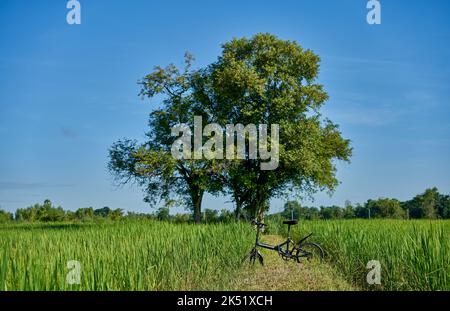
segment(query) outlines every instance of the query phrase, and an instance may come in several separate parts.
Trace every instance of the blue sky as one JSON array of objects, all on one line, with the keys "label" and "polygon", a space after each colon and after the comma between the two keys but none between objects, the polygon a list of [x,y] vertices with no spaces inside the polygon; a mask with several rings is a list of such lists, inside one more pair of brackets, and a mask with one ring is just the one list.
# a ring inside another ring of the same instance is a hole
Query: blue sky
[{"label": "blue sky", "polygon": [[[351,164],[338,164],[338,176],[342,183],[332,197],[319,193],[311,205],[343,204],[346,199],[361,203],[370,198],[391,197],[407,199],[431,186],[436,186],[444,193],[450,193],[450,18],[450,1],[403,1],[381,0],[382,25],[366,24],[366,0],[262,1],[119,1],[81,0],[81,25],[67,25],[66,20],[66,0],[48,1],[1,0],[0,9],[0,207],[11,211],[49,198],[56,204],[68,209],[91,206],[96,208],[107,206],[133,211],[150,212],[149,206],[142,202],[142,192],[134,186],[115,187],[107,170],[107,149],[115,141],[123,137],[143,139],[146,130],[148,113],[158,105],[157,101],[139,100],[137,82],[156,65],[181,64],[184,51],[190,51],[196,58],[196,65],[201,66],[214,61],[220,52],[220,45],[234,37],[249,36],[259,32],[270,32],[284,39],[296,40],[305,48],[311,49],[322,57],[320,79],[331,97],[322,113],[341,126],[344,136],[351,139],[355,151]],[[228,198],[210,198],[205,198],[204,207],[220,209],[231,206]],[[273,200],[272,211],[281,210],[283,200]]]}]

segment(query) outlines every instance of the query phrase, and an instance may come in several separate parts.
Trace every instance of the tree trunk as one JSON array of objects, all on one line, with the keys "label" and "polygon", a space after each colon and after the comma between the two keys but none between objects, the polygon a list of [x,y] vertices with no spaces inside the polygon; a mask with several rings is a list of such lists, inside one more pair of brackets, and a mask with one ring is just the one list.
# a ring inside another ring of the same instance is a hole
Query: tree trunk
[{"label": "tree trunk", "polygon": [[267,189],[264,188],[266,187],[259,187],[256,189],[256,193],[254,201],[254,209],[253,211],[254,217],[260,221],[262,221],[264,217],[265,212],[268,210],[269,203],[269,199],[267,195]]},{"label": "tree trunk", "polygon": [[235,199],[236,207],[235,211],[236,221],[240,221],[241,213],[241,201],[239,199]]},{"label": "tree trunk", "polygon": [[244,203],[248,201],[248,192],[243,192],[241,189],[240,185],[234,184],[232,188],[233,190],[233,199],[236,205],[234,213],[235,213],[235,215],[236,221],[240,221],[242,215],[243,207]]},{"label": "tree trunk", "polygon": [[191,194],[192,201],[193,207],[193,217],[196,224],[200,224],[201,222],[201,208],[203,193],[203,191],[199,190],[197,191],[192,191]]}]

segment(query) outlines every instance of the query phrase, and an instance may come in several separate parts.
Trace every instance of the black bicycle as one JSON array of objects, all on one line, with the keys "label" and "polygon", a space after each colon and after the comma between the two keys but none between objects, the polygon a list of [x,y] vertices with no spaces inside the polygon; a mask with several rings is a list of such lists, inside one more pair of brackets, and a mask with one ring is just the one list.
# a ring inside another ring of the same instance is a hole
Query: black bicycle
[{"label": "black bicycle", "polygon": [[261,230],[266,224],[259,222],[256,219],[252,221],[252,225],[256,225],[257,229],[255,245],[251,251],[243,258],[242,262],[244,262],[248,259],[250,259],[250,263],[254,264],[257,258],[262,266],[264,263],[263,257],[258,249],[259,247],[275,251],[285,260],[295,259],[300,264],[301,259],[305,258],[309,261],[322,261],[324,257],[324,251],[318,243],[305,241],[314,234],[311,233],[303,238],[297,243],[296,243],[291,239],[290,232],[291,225],[299,224],[297,220],[286,220],[282,223],[288,225],[288,233],[286,241],[277,245],[271,245],[259,241]]}]

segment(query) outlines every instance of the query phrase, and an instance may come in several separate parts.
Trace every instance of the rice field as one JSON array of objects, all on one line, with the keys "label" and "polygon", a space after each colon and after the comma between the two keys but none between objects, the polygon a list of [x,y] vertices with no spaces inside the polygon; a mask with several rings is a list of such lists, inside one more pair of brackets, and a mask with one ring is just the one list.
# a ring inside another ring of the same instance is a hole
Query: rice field
[{"label": "rice field", "polygon": [[[386,220],[374,219],[372,220],[343,220],[321,221],[303,221],[292,229],[294,236],[297,240],[308,233],[313,232],[312,240],[319,242],[327,252],[327,260],[353,284],[369,290],[418,290],[422,291],[439,290],[450,290],[450,220]],[[381,265],[381,285],[369,285],[366,280],[367,272],[366,265],[371,260],[378,260]],[[277,221],[272,231],[286,232]]]},{"label": "rice field", "polygon": [[[4,225],[0,227],[0,290],[151,290],[195,290],[220,288],[223,278],[228,276],[239,264],[243,254],[248,250],[252,239],[252,228],[247,224],[227,224],[207,225],[175,224],[153,221],[134,221],[100,224],[55,224],[51,225],[37,224]],[[80,263],[80,284],[69,285],[66,281],[70,270],[66,264],[73,259]]]},{"label": "rice field", "polygon": [[[90,224],[0,224],[0,290],[171,290],[223,290],[232,278],[235,285],[242,257],[248,252],[254,241],[254,229],[247,223],[195,225],[191,224],[178,224],[146,220],[127,220],[114,223]],[[326,264],[331,264],[334,270],[351,284],[367,290],[450,290],[450,221],[359,220],[302,221],[292,229],[295,240],[309,232],[314,232],[313,240],[321,243],[327,253]],[[367,270],[366,265],[369,260],[378,260],[381,264],[381,285],[368,285],[366,281]],[[77,261],[80,265],[80,284],[68,284],[68,277],[74,270],[68,261]],[[278,221],[270,220],[268,233],[284,235],[286,228]]]}]

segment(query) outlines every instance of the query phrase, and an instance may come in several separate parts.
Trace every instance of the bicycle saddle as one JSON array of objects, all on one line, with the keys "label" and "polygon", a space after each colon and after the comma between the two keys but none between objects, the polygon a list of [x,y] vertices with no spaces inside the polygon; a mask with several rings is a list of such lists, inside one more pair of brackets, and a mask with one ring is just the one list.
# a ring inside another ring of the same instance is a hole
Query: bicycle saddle
[{"label": "bicycle saddle", "polygon": [[285,220],[284,219],[283,224],[291,225],[294,225],[298,223],[298,220]]}]

